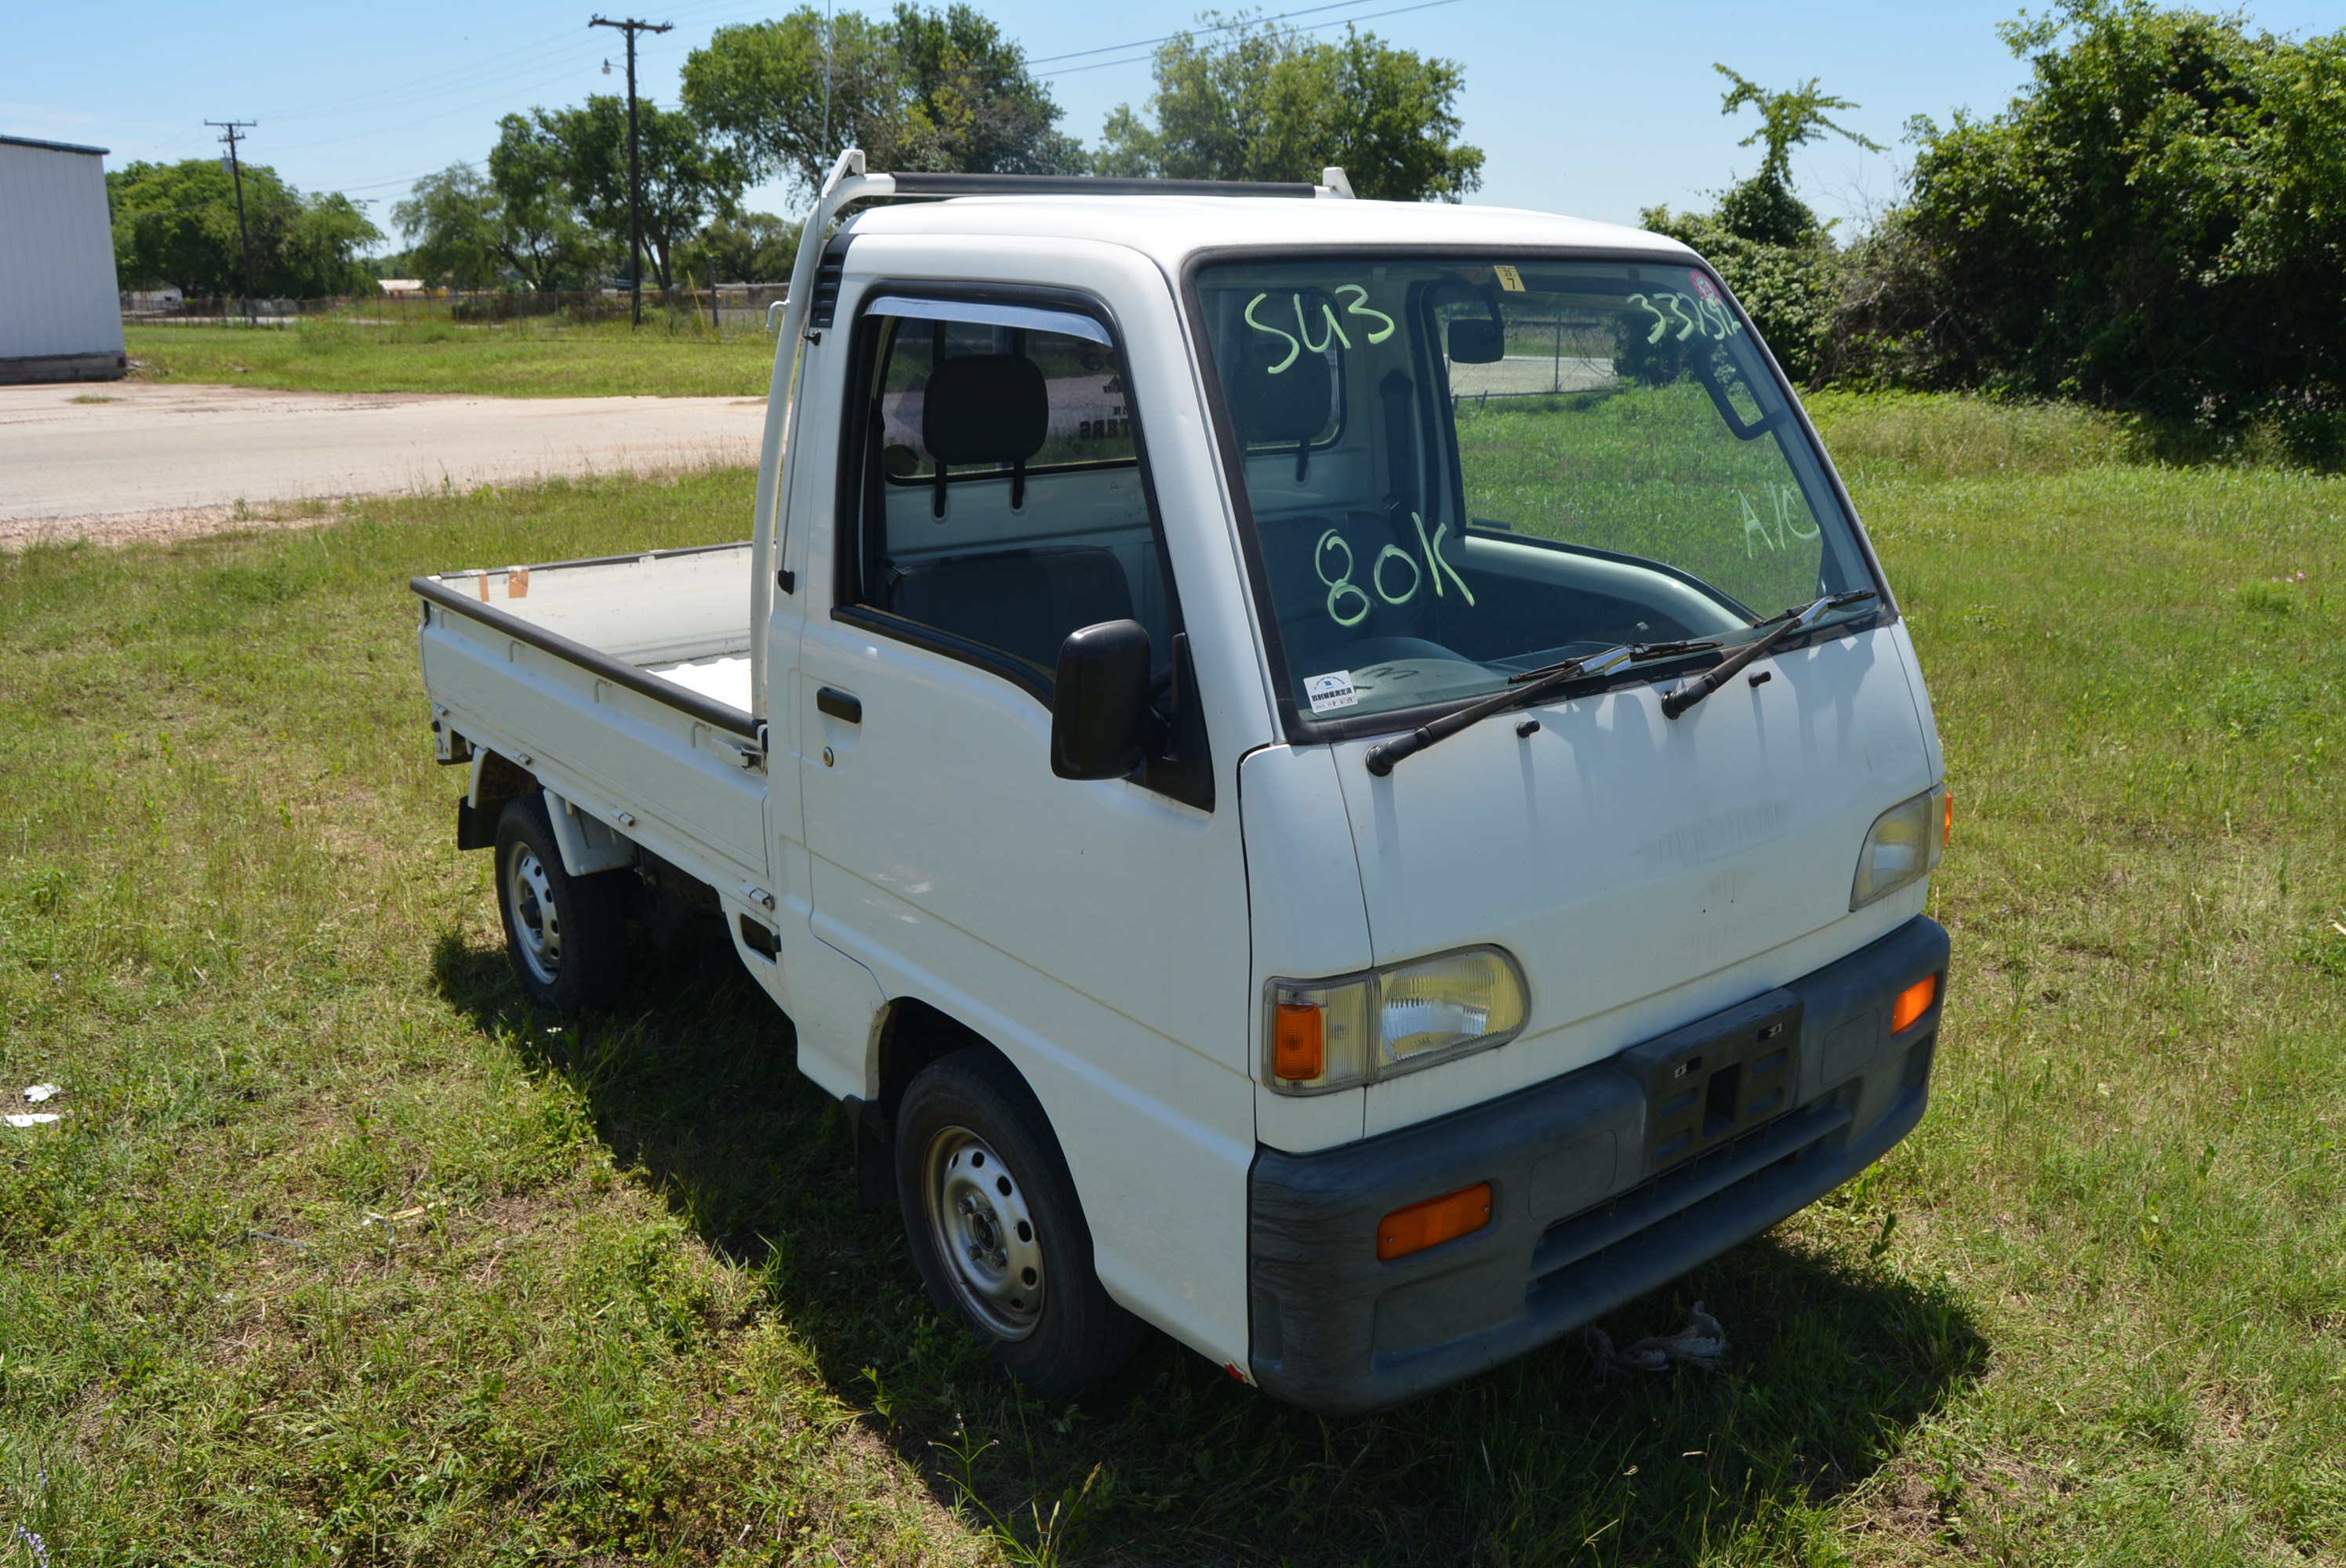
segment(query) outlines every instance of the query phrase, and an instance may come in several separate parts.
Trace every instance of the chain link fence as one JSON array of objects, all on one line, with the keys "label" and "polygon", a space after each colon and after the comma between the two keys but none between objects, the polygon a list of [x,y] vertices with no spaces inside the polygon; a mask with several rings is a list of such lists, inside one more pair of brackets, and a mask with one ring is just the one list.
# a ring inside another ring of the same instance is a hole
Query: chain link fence
[{"label": "chain link fence", "polygon": [[[625,323],[631,320],[631,298],[626,290],[416,290],[301,300],[279,299],[186,298],[172,290],[125,292],[120,299],[125,324],[224,328],[283,327],[309,321],[362,327],[413,327],[443,324],[478,329],[583,326]],[[645,324],[673,330],[713,331],[726,335],[765,330],[769,309],[787,296],[786,283],[724,285],[710,289],[645,289],[642,298]]]}]

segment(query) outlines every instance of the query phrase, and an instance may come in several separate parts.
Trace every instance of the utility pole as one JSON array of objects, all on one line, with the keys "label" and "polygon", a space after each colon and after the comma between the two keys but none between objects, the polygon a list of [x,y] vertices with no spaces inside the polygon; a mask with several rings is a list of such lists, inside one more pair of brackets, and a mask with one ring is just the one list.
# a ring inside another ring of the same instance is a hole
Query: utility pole
[{"label": "utility pole", "polygon": [[636,72],[637,35],[640,32],[664,33],[671,29],[671,23],[654,24],[636,19],[615,21],[597,15],[590,22],[590,26],[608,26],[626,34],[627,62],[630,228],[630,286],[632,323],[640,328],[640,281],[642,244],[640,214],[641,194]]},{"label": "utility pole", "polygon": [[243,262],[244,293],[248,314],[251,314],[254,291],[252,257],[241,188],[240,166],[237,148],[241,129],[257,128],[257,122],[218,122],[205,121],[206,125],[224,129],[221,139],[228,146],[239,220]]}]

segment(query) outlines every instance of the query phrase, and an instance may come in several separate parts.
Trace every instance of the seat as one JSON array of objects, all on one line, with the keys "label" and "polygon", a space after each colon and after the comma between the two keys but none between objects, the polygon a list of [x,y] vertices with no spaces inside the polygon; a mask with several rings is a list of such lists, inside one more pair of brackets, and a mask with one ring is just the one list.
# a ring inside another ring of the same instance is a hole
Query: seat
[{"label": "seat", "polygon": [[1095,546],[1040,546],[975,555],[933,558],[894,565],[888,580],[888,609],[908,619],[1010,654],[1046,671],[1055,670],[1060,646],[1069,633],[1093,624],[1133,617],[1133,597],[1122,565],[1111,551]]},{"label": "seat", "polygon": [[922,399],[923,440],[934,463],[933,515],[944,517],[949,469],[951,465],[1012,463],[1012,507],[1024,504],[1025,463],[1040,450],[1048,434],[1048,387],[1038,365],[1022,354],[958,356],[941,359],[930,376]]}]

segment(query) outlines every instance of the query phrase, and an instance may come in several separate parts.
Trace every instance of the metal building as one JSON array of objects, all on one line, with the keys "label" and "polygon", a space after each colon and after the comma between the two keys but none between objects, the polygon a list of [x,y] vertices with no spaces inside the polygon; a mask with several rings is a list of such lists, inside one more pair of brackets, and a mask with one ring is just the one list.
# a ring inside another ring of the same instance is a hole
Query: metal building
[{"label": "metal building", "polygon": [[108,207],[101,159],[107,149],[0,136],[0,383],[113,380],[126,374],[127,362]]}]

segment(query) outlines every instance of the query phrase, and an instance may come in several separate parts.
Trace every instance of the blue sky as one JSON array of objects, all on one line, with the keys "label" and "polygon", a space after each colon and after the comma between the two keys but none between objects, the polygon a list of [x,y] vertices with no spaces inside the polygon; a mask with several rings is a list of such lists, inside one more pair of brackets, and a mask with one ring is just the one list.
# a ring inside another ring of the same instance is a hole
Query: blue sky
[{"label": "blue sky", "polygon": [[[1862,106],[1841,119],[1891,150],[1879,156],[1838,140],[1806,148],[1794,167],[1800,190],[1823,214],[1858,220],[1897,193],[1908,117],[2000,109],[2026,75],[1993,30],[2018,9],[2007,0],[1857,5],[1841,0],[1588,5],[1574,0],[1354,0],[1293,17],[1329,35],[1351,18],[1396,46],[1454,58],[1464,67],[1464,137],[1488,154],[1479,201],[1630,222],[1644,205],[1699,203],[1758,161],[1739,142],[1757,117],[1721,117],[1717,60],[1772,88],[1810,77]],[[414,177],[486,154],[499,114],[622,89],[617,34],[586,26],[593,6],[557,0],[405,0],[397,6],[249,5],[226,10],[141,3],[15,9],[0,72],[0,132],[109,147],[108,165],[216,154],[207,118],[258,120],[247,152],[305,189],[339,189],[368,201],[380,225]],[[1196,23],[1193,6],[1041,0],[994,0],[978,5],[1025,47],[1066,114],[1062,127],[1092,143],[1107,111],[1150,91],[1146,40]],[[776,15],[788,7],[734,0],[684,0],[637,14],[676,28],[644,44],[639,75],[645,95],[672,106],[681,62],[719,25]],[[2340,26],[2338,0],[2270,0],[2249,8],[2257,26],[2300,36]],[[788,210],[782,191],[752,192],[753,209]]]}]

